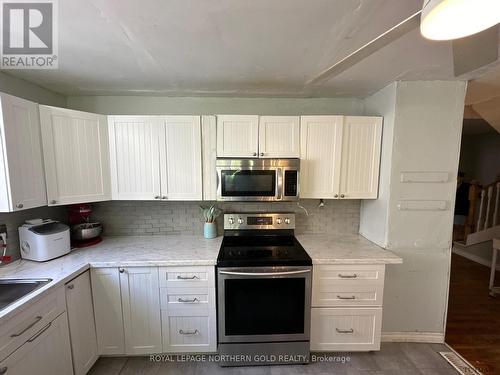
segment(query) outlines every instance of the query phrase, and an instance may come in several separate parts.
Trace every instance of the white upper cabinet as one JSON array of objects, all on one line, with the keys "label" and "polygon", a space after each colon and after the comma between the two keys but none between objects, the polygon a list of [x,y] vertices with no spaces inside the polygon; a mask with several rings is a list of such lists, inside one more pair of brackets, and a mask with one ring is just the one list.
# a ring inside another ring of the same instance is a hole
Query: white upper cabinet
[{"label": "white upper cabinet", "polygon": [[111,196],[107,121],[105,116],[78,111],[46,106],[40,106],[40,113],[47,188],[47,196],[49,205],[59,205],[109,200]]},{"label": "white upper cabinet", "polygon": [[161,196],[160,179],[160,161],[159,154],[160,136],[162,132],[161,119],[157,116],[108,116],[110,151],[112,200],[148,200],[157,199]]},{"label": "white upper cabinet", "polygon": [[265,116],[243,115],[219,115],[217,118],[217,157],[233,157],[250,158],[254,157],[267,158],[295,158],[300,156],[300,117],[296,116]]},{"label": "white upper cabinet", "polygon": [[301,116],[301,151],[300,198],[317,198],[334,199],[339,197],[340,170],[341,162],[342,130],[343,116]]},{"label": "white upper cabinet", "polygon": [[120,200],[202,200],[202,171],[201,128],[200,116],[109,116],[109,129],[112,199]]},{"label": "white upper cabinet", "polygon": [[0,144],[0,212],[9,212],[47,205],[47,200],[43,165],[38,104],[6,94],[0,94],[1,105]]},{"label": "white upper cabinet", "polygon": [[261,116],[259,119],[259,157],[264,158],[296,158],[300,157],[300,117],[296,116]]},{"label": "white upper cabinet", "polygon": [[346,116],[344,120],[340,180],[340,197],[351,199],[376,199],[378,194],[378,188],[380,157],[381,147],[382,125],[382,117],[354,116]]},{"label": "white upper cabinet", "polygon": [[162,120],[164,124],[163,134],[160,138],[160,158],[161,180],[162,198],[170,200],[202,200],[201,127],[200,116],[163,116]]},{"label": "white upper cabinet", "polygon": [[305,198],[348,199],[377,199],[382,127],[382,118],[378,117],[354,116],[301,116],[301,183],[300,197]]},{"label": "white upper cabinet", "polygon": [[236,157],[249,158],[258,156],[258,138],[259,116],[253,115],[217,115],[217,157]]}]

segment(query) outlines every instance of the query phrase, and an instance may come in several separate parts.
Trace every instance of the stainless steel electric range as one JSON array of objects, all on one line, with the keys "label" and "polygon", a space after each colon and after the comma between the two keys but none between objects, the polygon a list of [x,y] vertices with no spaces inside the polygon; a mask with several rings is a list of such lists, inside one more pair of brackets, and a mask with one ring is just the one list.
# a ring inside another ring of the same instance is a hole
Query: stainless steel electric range
[{"label": "stainless steel electric range", "polygon": [[230,366],[264,364],[305,363],[309,362],[310,317],[312,260],[294,236],[295,217],[292,213],[254,214],[224,214],[224,236],[217,262],[218,347],[222,365]]}]

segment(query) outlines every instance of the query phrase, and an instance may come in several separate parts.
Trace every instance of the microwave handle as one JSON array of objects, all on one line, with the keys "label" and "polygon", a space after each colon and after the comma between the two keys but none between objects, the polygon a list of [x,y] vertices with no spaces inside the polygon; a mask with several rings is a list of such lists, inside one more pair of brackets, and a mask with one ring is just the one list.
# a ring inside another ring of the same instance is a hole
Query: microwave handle
[{"label": "microwave handle", "polygon": [[278,168],[277,171],[277,200],[281,200],[283,199],[284,189],[284,173],[283,168]]}]

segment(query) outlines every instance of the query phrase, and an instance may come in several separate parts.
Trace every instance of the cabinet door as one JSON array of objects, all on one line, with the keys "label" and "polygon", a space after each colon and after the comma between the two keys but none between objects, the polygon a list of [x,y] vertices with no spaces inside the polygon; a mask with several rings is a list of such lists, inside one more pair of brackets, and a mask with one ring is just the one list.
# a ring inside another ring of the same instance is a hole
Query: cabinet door
[{"label": "cabinet door", "polygon": [[259,117],[255,115],[217,115],[217,157],[243,157],[245,158],[258,156],[258,121]]},{"label": "cabinet door", "polygon": [[160,186],[159,141],[161,130],[161,120],[156,116],[108,116],[110,151],[111,177],[112,199],[117,200],[148,200],[159,199],[161,195]]},{"label": "cabinet door", "polygon": [[380,346],[381,328],[382,308],[311,308],[311,351],[360,351],[379,350]]},{"label": "cabinet door", "polygon": [[378,187],[381,145],[382,125],[382,118],[378,117],[356,116],[346,116],[344,120],[341,165],[340,190],[340,197],[350,199],[377,199]]},{"label": "cabinet door", "polygon": [[99,355],[116,355],[125,354],[124,337],[124,331],[122,309],[119,272],[118,268],[92,268],[91,273],[92,291],[94,307],[95,320],[97,337],[98,351]]},{"label": "cabinet door", "polygon": [[109,200],[111,195],[110,182],[108,132],[106,116],[54,107],[40,106],[40,113],[48,199],[50,205],[57,205]]},{"label": "cabinet door", "polygon": [[47,205],[45,181],[42,158],[42,151],[38,105],[29,101],[4,94],[0,94],[2,117],[2,123],[0,127],[0,153],[0,165],[2,180],[0,189],[1,195],[0,211],[7,212]]},{"label": "cabinet door", "polygon": [[98,358],[96,331],[94,319],[94,313],[89,270],[71,281],[66,286],[66,298],[70,335],[73,363],[74,375],[86,375]]},{"label": "cabinet door", "polygon": [[342,130],[343,116],[301,116],[301,160],[300,183],[300,198],[322,198],[331,199],[338,198],[339,194],[340,170],[341,160]]},{"label": "cabinet door", "polygon": [[29,374],[46,375],[64,375],[73,374],[68,326],[67,318],[65,312],[45,326],[37,333],[30,338],[19,348],[3,361],[0,364],[0,373],[10,375],[25,375]]},{"label": "cabinet door", "polygon": [[164,130],[160,148],[161,181],[162,199],[175,200],[202,200],[201,141],[201,125],[199,116],[163,116]]},{"label": "cabinet door", "polygon": [[159,285],[158,280],[158,267],[130,267],[124,269],[124,272],[120,274],[120,280],[122,295],[123,313],[125,333],[125,353],[128,355],[137,355],[163,352],[162,350]]},{"label": "cabinet door", "polygon": [[259,119],[259,157],[264,158],[296,158],[300,157],[300,116],[261,116]]}]

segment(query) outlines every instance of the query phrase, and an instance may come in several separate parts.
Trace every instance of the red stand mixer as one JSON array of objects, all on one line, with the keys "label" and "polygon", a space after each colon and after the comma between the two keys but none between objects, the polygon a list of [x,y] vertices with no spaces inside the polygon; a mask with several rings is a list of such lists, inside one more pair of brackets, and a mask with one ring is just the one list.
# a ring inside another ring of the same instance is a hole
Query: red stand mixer
[{"label": "red stand mixer", "polygon": [[101,232],[102,234],[102,224],[98,222],[92,222],[91,219],[92,209],[90,205],[86,204],[77,204],[69,206],[68,210],[69,222],[71,229],[71,246],[78,248],[85,247],[94,245],[102,241]]}]

